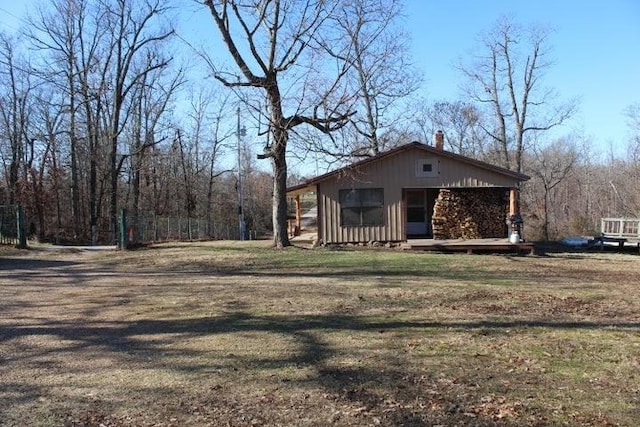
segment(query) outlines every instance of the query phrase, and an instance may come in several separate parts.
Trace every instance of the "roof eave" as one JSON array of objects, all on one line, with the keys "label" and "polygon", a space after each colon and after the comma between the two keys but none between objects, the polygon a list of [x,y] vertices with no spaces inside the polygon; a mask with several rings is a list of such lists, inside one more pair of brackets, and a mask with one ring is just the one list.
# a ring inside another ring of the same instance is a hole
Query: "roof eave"
[{"label": "roof eave", "polygon": [[460,161],[472,164],[483,169],[491,171],[508,176],[520,182],[526,181],[531,178],[527,175],[458,154],[446,151],[417,142],[412,142],[407,144],[397,147],[372,157],[367,158],[346,166],[310,179],[301,184],[288,188],[286,193],[289,195],[302,194],[316,189],[317,184],[336,175],[349,171],[355,170],[362,166],[402,152],[413,148],[417,148],[430,153],[450,158],[454,160]]}]

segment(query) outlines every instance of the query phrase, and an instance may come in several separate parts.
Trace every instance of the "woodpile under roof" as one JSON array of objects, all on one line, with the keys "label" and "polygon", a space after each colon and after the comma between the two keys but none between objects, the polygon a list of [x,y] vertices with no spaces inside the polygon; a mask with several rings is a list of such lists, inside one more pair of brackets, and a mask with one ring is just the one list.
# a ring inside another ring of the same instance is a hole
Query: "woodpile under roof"
[{"label": "woodpile under roof", "polygon": [[435,203],[432,221],[434,239],[473,239],[507,237],[507,232],[506,218],[508,213],[508,195],[504,188],[490,188],[476,189],[441,189]]}]

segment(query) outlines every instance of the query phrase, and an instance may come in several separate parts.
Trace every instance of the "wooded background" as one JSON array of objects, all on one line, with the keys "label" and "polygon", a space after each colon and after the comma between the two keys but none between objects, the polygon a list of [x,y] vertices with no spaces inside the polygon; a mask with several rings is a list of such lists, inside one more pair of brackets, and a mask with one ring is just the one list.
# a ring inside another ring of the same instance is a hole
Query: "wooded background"
[{"label": "wooded background", "polygon": [[[430,143],[436,130],[445,131],[445,149],[527,174],[532,178],[521,187],[526,239],[533,240],[598,233],[600,217],[639,217],[640,209],[640,104],[631,101],[627,111],[630,140],[615,142],[627,146],[624,157],[596,150],[591,140],[567,126],[580,102],[561,98],[544,83],[544,73],[553,65],[549,58],[552,35],[538,26],[501,19],[482,36],[474,57],[467,57],[452,74],[466,89],[461,99],[431,100],[417,97],[424,75],[412,67],[402,26],[402,2],[398,0],[337,0],[322,2],[283,0],[261,0],[250,6],[236,1],[205,1],[201,6],[228,51],[223,62],[210,47],[186,44],[173,24],[171,2],[147,0],[56,0],[42,3],[18,32],[0,32],[0,204],[23,204],[30,234],[45,240],[114,242],[118,209],[126,207],[133,216],[167,216],[203,219],[225,233],[210,235],[214,238],[238,237],[238,208],[242,205],[247,230],[264,237],[283,226],[283,188],[309,176],[414,140]],[[306,158],[309,168],[296,175],[288,173],[287,162]],[[175,51],[192,52],[188,62],[174,56]],[[276,245],[288,245],[286,233],[275,240]],[[239,189],[238,166],[243,180]]]}]

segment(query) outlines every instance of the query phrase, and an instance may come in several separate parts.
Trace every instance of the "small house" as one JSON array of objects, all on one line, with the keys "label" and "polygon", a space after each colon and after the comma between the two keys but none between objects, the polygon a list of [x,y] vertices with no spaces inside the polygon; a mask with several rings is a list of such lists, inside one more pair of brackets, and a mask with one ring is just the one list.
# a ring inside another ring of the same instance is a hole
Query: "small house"
[{"label": "small house", "polygon": [[[318,241],[327,244],[390,242],[403,242],[415,238],[452,239],[483,239],[509,236],[509,218],[520,218],[518,207],[518,192],[520,183],[530,178],[526,175],[443,150],[443,135],[440,131],[436,136],[435,146],[414,142],[398,147],[339,169],[308,180],[287,190],[287,194],[299,203],[301,194],[314,192],[317,199]],[[300,209],[297,209],[297,223],[300,228]]]}]

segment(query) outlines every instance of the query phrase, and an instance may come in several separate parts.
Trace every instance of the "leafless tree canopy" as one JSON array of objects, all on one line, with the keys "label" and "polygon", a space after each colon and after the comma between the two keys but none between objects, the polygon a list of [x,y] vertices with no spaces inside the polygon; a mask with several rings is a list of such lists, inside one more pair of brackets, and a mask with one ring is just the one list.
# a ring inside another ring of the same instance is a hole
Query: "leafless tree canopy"
[{"label": "leafless tree canopy", "polygon": [[427,142],[439,130],[444,131],[446,149],[453,152],[474,158],[489,160],[486,151],[486,135],[483,131],[483,124],[485,120],[481,110],[472,103],[460,101],[439,101],[429,105],[423,104],[416,107],[416,111],[421,112],[416,123],[421,129],[422,136]]},{"label": "leafless tree canopy", "polygon": [[310,149],[332,157],[342,157],[350,159],[377,154],[387,149],[391,139],[383,136],[384,132],[399,124],[403,118],[400,109],[402,104],[421,84],[421,75],[411,64],[408,53],[408,36],[402,29],[402,3],[397,0],[347,0],[341,2],[337,12],[330,19],[331,31],[321,42],[322,48],[328,52],[331,58],[348,65],[345,79],[350,92],[356,95],[356,113],[352,116],[349,127],[345,128],[342,137],[327,144],[311,144]]},{"label": "leafless tree canopy", "polygon": [[352,113],[350,109],[352,101],[342,82],[350,64],[339,63],[334,67],[321,65],[323,56],[318,43],[332,13],[335,13],[336,3],[329,1],[264,0],[253,3],[244,3],[240,1],[219,1],[206,0],[206,4],[235,65],[235,71],[221,70],[211,61],[216,78],[227,87],[257,89],[255,96],[262,97],[265,106],[262,112],[259,102],[247,101],[258,113],[266,116],[271,142],[265,149],[264,156],[272,160],[274,176],[273,197],[273,215],[274,245],[279,248],[289,245],[287,230],[287,209],[286,196],[287,168],[286,157],[290,131],[297,126],[304,124],[324,133],[328,133],[344,126]]},{"label": "leafless tree canopy", "polygon": [[[521,191],[527,238],[542,239],[597,232],[601,216],[640,216],[640,108],[636,102],[627,109],[629,140],[625,157],[598,152],[588,137],[561,131],[576,107],[575,101],[561,102],[554,90],[545,86],[545,73],[550,69],[552,33],[503,19],[482,38],[480,46],[462,65],[466,94],[458,99],[414,102],[412,96],[420,81],[408,55],[407,37],[402,30],[402,3],[398,0],[254,0],[210,0],[197,3],[200,16],[207,16],[225,51],[206,45],[195,48],[212,78],[199,79],[177,56],[178,51],[192,48],[179,43],[171,24],[175,11],[161,0],[53,0],[33,10],[24,31],[14,34],[0,33],[0,204],[21,203],[27,214],[29,231],[45,240],[110,243],[115,239],[117,210],[126,207],[134,218],[168,215],[206,219],[211,238],[237,238],[238,170],[228,162],[229,153],[239,157],[243,173],[245,219],[253,235],[271,235],[277,247],[289,245],[286,227],[287,212],[286,185],[301,177],[289,177],[287,158],[316,159],[325,167],[334,167],[412,140],[430,141],[435,130],[444,130],[447,150],[508,167],[532,176]],[[236,123],[239,106],[248,126],[259,129],[255,138],[240,137]],[[261,171],[255,152],[272,163],[272,174]]]},{"label": "leafless tree canopy", "polygon": [[490,138],[503,166],[521,172],[523,168],[524,154],[538,133],[547,131],[560,125],[573,115],[575,108],[574,101],[558,105],[554,89],[544,87],[544,73],[552,64],[549,51],[550,32],[539,27],[523,28],[506,18],[497,23],[490,32],[483,36],[480,47],[480,52],[470,63],[462,65],[460,69],[468,80],[467,92],[472,100],[485,108],[493,120],[483,125],[483,129]]}]

